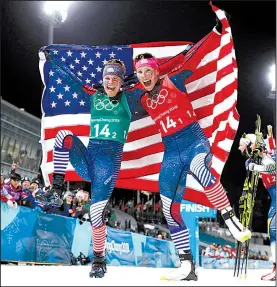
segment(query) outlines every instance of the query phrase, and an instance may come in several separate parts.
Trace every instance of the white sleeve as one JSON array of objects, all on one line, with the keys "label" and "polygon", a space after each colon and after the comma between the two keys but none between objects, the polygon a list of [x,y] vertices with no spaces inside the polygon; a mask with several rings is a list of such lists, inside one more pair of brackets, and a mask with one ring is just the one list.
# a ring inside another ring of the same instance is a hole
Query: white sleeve
[{"label": "white sleeve", "polygon": [[277,172],[276,171],[276,162],[268,155],[264,155],[264,157],[262,159],[261,165],[256,165],[255,168],[256,171],[271,173]]},{"label": "white sleeve", "polygon": [[255,165],[254,168],[255,171],[260,172],[265,172],[265,166],[261,165]]}]

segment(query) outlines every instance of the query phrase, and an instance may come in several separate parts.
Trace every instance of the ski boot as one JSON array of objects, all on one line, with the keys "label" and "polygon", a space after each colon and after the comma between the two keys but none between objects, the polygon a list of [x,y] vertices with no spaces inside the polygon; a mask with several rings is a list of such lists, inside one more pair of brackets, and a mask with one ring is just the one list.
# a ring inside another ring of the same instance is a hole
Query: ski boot
[{"label": "ski boot", "polygon": [[276,281],[276,263],[273,263],[273,270],[269,273],[265,275],[264,274],[261,278],[261,280],[268,281]]},{"label": "ski boot", "polygon": [[36,199],[42,203],[45,204],[50,204],[54,206],[59,207],[63,204],[63,200],[61,198],[62,195],[66,189],[65,187],[64,180],[65,175],[61,174],[55,174],[54,172],[53,177],[53,183],[51,188],[47,192],[47,193],[36,195]]},{"label": "ski boot", "polygon": [[227,207],[221,211],[221,214],[229,230],[235,239],[240,242],[244,242],[249,239],[251,238],[251,232],[241,224],[238,218],[236,217],[234,212],[232,208],[231,207]]},{"label": "ski boot", "polygon": [[104,277],[104,276],[107,271],[105,257],[104,253],[98,253],[94,252],[93,257],[91,261],[92,261],[91,272],[90,270],[89,276],[92,278],[100,278]]},{"label": "ski boot", "polygon": [[70,259],[71,265],[78,265],[78,261],[77,260],[74,256],[72,252],[68,253],[70,254]]},{"label": "ski boot", "polygon": [[65,175],[64,174],[60,174],[54,173],[53,176],[53,181],[51,189],[47,192],[46,197],[48,202],[50,202],[56,206],[60,206],[63,204],[63,200],[61,198],[62,195],[66,189],[65,186],[64,179]]},{"label": "ski boot", "polygon": [[81,252],[80,253],[80,254],[77,259],[80,263],[80,265],[86,265],[90,263],[91,262],[90,258],[86,256]]},{"label": "ski boot", "polygon": [[181,262],[181,266],[175,270],[171,271],[168,275],[164,276],[161,277],[161,280],[176,281],[197,281],[198,279],[197,275],[195,272],[195,266],[191,253],[189,252],[190,253],[179,254],[180,262]]}]

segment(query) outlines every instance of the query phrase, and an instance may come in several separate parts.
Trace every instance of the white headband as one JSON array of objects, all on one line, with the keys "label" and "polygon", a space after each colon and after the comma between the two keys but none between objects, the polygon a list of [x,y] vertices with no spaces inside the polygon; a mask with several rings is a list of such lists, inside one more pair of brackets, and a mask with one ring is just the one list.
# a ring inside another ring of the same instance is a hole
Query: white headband
[{"label": "white headband", "polygon": [[243,143],[247,145],[251,143],[256,143],[256,135],[254,134],[247,134],[246,137],[242,137],[240,140],[240,144],[244,144]]}]

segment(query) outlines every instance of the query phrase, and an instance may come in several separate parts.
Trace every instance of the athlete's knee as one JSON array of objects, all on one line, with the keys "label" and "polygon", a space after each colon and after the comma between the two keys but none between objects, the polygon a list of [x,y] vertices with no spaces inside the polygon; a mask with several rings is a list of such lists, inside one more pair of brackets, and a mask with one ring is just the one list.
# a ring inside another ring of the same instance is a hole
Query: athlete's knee
[{"label": "athlete's knee", "polygon": [[179,203],[172,203],[171,206],[171,214],[175,222],[176,222],[180,225],[178,226],[184,226],[184,222],[181,216],[181,204]]},{"label": "athlete's knee", "polygon": [[91,204],[90,209],[90,213],[89,217],[92,227],[98,227],[104,224],[105,222],[105,217],[104,219],[105,212],[105,208],[107,204],[108,200],[105,200]]},{"label": "athlete's knee", "polygon": [[203,187],[207,187],[213,183],[215,182],[215,177],[211,174],[210,169],[210,160],[211,154],[201,153],[200,153],[195,156],[191,162],[190,166],[190,170],[197,179],[199,182]]},{"label": "athlete's knee", "polygon": [[67,130],[60,130],[57,134],[55,138],[55,147],[61,148],[65,148],[70,149],[72,147],[73,137],[72,139],[73,133],[71,131]]},{"label": "athlete's knee", "polygon": [[167,221],[168,225],[172,227],[175,226],[175,227],[179,226],[183,224],[183,221],[181,217],[180,210],[180,203],[172,203],[172,200],[169,198],[165,196],[161,195],[161,197],[163,208],[163,213]]}]

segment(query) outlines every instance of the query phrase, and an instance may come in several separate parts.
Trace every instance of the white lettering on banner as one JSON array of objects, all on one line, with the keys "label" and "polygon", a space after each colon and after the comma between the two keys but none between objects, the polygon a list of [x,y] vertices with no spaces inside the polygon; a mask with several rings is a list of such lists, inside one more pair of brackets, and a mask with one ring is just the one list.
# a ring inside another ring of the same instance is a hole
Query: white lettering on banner
[{"label": "white lettering on banner", "polygon": [[184,209],[184,211],[189,212],[209,212],[210,210],[210,208],[205,206],[203,206],[199,204],[181,204],[181,213]]},{"label": "white lettering on banner", "polygon": [[170,108],[164,112],[160,114],[155,118],[152,120],[155,122],[159,119],[167,114],[169,114],[169,112],[174,110],[178,108],[178,105],[176,105]]},{"label": "white lettering on banner", "polygon": [[120,120],[118,119],[110,118],[112,119],[101,118],[93,119],[95,118],[91,119],[91,122],[103,122],[101,121],[108,122],[120,122]]},{"label": "white lettering on banner", "polygon": [[114,240],[110,241],[112,242],[106,242],[106,247],[107,251],[111,253],[112,252],[119,252],[120,254],[123,253],[129,253],[130,251],[129,244],[125,242],[117,243],[116,244]]}]

